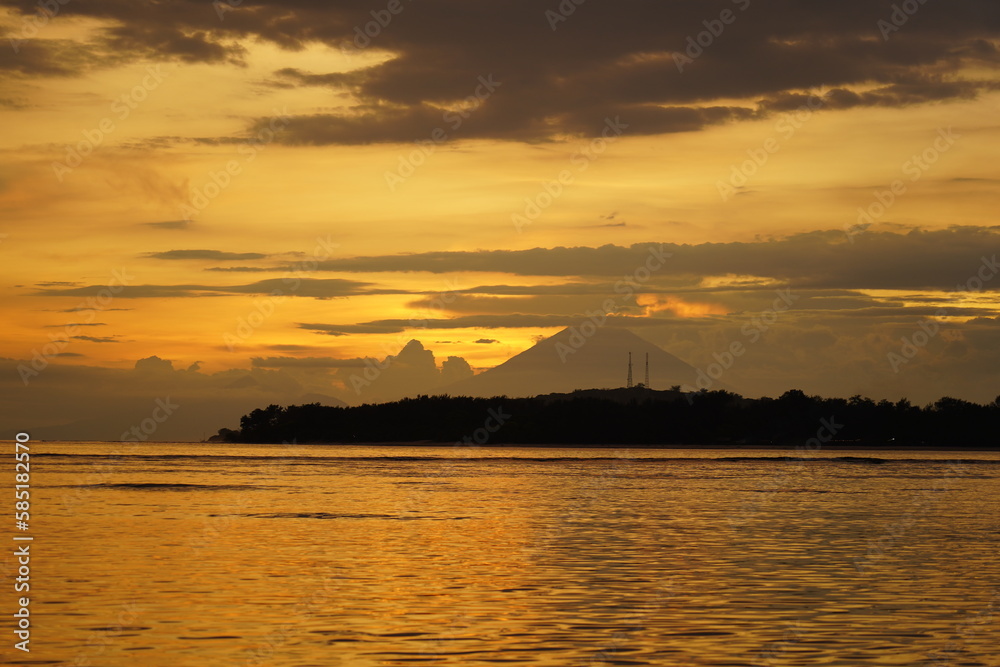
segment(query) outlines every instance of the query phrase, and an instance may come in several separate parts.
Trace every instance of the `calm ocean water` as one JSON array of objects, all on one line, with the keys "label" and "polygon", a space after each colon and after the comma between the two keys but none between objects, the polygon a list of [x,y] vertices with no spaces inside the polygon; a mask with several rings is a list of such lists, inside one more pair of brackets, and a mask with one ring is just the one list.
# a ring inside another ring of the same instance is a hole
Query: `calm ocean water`
[{"label": "calm ocean water", "polygon": [[32,442],[32,653],[15,652],[8,621],[3,656],[6,663],[86,665],[573,665],[1000,665],[1000,453],[817,452],[807,461],[787,460],[785,451],[261,446]]}]

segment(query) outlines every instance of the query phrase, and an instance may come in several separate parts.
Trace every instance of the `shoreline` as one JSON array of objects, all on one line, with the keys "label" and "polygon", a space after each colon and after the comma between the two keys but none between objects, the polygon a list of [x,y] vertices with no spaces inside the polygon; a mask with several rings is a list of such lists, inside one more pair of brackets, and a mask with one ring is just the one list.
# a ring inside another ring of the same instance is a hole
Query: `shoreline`
[{"label": "shoreline", "polygon": [[[285,443],[246,443],[215,441],[147,441],[142,443],[131,443],[146,445],[183,445],[292,447],[391,447],[469,449],[495,450],[511,448],[524,449],[540,449],[619,450],[624,449],[647,450],[740,450],[790,452],[806,457],[825,451],[926,451],[949,452],[1000,452],[1000,447],[978,447],[967,445],[916,445],[868,444],[848,442],[826,443],[821,449],[800,451],[795,449],[803,444],[778,444],[616,444],[502,443],[475,445],[461,443],[422,441],[354,442],[303,442],[292,445]],[[121,445],[117,440],[100,441],[94,440],[38,440],[37,443],[83,443]]]}]

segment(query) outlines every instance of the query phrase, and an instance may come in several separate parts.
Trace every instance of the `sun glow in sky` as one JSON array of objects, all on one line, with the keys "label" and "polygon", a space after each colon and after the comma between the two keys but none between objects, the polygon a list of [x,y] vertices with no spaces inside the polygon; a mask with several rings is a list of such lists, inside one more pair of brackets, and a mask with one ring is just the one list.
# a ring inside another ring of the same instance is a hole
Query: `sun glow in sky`
[{"label": "sun glow in sky", "polygon": [[[56,375],[111,378],[151,356],[166,360],[193,383],[253,377],[261,401],[311,393],[357,403],[344,370],[397,353],[413,338],[433,353],[439,374],[377,396],[443,387],[442,361],[460,356],[473,371],[494,366],[615,299],[611,326],[627,326],[698,368],[787,288],[799,298],[726,381],[750,396],[799,387],[809,392],[927,400],[943,394],[992,401],[1000,364],[995,269],[1000,95],[997,76],[1000,16],[996,6],[970,0],[924,8],[885,40],[878,26],[892,4],[859,0],[821,7],[749,6],[681,72],[674,57],[719,9],[698,3],[589,3],[553,28],[538,2],[410,3],[362,49],[343,47],[371,19],[369,3],[255,2],[241,7],[176,0],[125,5],[107,0],[66,4],[42,23],[32,3],[9,0],[0,15],[7,36],[0,59],[0,229],[8,298],[3,300],[6,391],[26,405],[64,387]],[[899,373],[886,360],[929,317],[945,328]],[[636,275],[649,246],[671,253],[660,271]],[[126,285],[96,309],[86,303],[117,279]],[[45,371],[25,384],[18,365],[34,358]]]}]

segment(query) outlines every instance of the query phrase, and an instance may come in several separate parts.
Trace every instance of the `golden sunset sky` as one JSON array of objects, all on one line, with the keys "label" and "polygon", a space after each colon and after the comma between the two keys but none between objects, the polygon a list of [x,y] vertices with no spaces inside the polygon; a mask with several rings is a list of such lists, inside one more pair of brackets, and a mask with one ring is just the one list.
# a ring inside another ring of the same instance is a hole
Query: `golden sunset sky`
[{"label": "golden sunset sky", "polygon": [[[191,421],[178,420],[171,435],[190,438],[253,407],[318,395],[352,403],[435,391],[454,379],[495,366],[616,299],[610,326],[624,326],[701,370],[737,340],[748,347],[723,380],[746,396],[775,395],[793,387],[819,394],[927,401],[946,395],[984,402],[1000,394],[1000,325],[997,294],[1000,8],[986,0],[910,3],[851,0],[835,3],[760,2],[512,1],[236,2],[74,0],[37,3],[3,0],[0,19],[6,38],[0,46],[0,250],[5,271],[2,423],[9,428],[66,426],[81,437],[100,437],[109,418],[127,427],[155,396],[186,396]],[[369,361],[395,355],[413,338],[434,354],[413,356],[413,371],[355,393],[348,379]],[[765,331],[750,323],[773,307],[778,289],[796,297]],[[635,274],[653,248],[671,256],[655,273]],[[214,400],[225,418],[193,415]],[[614,287],[627,276],[635,283],[629,296]]]}]

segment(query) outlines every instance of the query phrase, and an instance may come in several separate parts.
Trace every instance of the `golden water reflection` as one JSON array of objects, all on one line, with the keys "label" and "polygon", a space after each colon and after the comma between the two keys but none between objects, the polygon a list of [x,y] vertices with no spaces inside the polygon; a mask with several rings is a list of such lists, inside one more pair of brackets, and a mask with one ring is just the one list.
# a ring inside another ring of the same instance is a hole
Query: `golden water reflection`
[{"label": "golden water reflection", "polygon": [[[922,453],[823,453],[819,462],[791,463],[779,452],[615,451],[607,450],[481,450],[470,457],[445,449],[300,447],[292,457],[279,448],[190,445],[146,445],[121,458],[107,458],[111,444],[45,443],[39,449],[63,455],[35,457],[32,660],[71,665],[586,665],[1000,665],[1000,549],[1000,454],[964,453],[961,458],[982,461],[955,468],[945,455]],[[7,663],[33,664],[5,651]],[[885,462],[848,459],[877,456]]]}]

